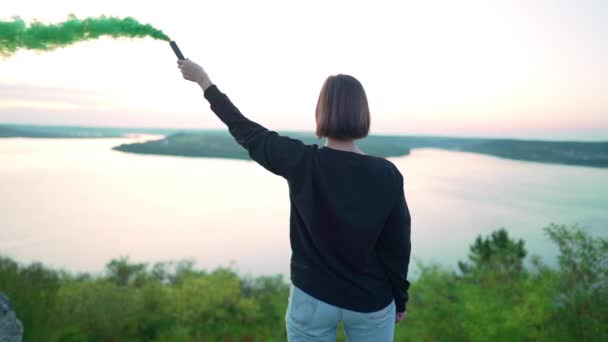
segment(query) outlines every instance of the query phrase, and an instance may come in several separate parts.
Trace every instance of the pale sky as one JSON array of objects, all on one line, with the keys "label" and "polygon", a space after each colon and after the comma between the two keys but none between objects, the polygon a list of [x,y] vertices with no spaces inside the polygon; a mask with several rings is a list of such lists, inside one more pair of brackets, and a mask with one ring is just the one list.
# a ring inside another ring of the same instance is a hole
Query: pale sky
[{"label": "pale sky", "polygon": [[[104,15],[130,16],[161,29],[177,42],[186,56],[202,65],[216,84],[247,116],[273,130],[314,130],[314,110],[321,84],[329,74],[346,73],[357,77],[367,90],[372,118],[371,134],[418,134],[563,139],[608,139],[608,0],[467,1],[240,1],[18,0],[0,4],[0,21],[16,15],[28,21],[60,22],[72,13],[79,17]],[[21,51],[7,59],[0,59],[0,123],[16,123],[187,128],[222,128],[221,122],[212,114],[198,87],[181,79],[169,43],[148,39],[100,39],[45,53]]]}]

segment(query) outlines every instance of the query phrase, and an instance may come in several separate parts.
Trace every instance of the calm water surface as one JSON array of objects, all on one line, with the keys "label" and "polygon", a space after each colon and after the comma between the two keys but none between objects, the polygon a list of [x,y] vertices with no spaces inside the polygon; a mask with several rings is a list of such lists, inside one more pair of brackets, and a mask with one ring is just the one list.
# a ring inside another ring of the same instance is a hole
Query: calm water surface
[{"label": "calm water surface", "polygon": [[[242,274],[289,274],[289,201],[286,181],[250,161],[127,154],[110,150],[114,146],[134,139],[35,139],[11,138],[0,140],[0,253],[24,262],[38,261],[73,271],[99,272],[110,259],[129,255],[132,261],[151,262],[187,259],[194,259],[198,267],[211,269],[232,264]],[[608,170],[513,161],[475,154],[419,148],[406,157],[391,158],[405,176],[406,197],[412,214],[413,256],[425,261],[433,261],[452,267],[467,255],[469,245],[478,234],[485,234],[505,226],[512,236],[525,239],[529,252],[541,255],[546,262],[553,263],[557,250],[544,236],[541,228],[552,222],[581,224],[594,234],[608,236]]]}]

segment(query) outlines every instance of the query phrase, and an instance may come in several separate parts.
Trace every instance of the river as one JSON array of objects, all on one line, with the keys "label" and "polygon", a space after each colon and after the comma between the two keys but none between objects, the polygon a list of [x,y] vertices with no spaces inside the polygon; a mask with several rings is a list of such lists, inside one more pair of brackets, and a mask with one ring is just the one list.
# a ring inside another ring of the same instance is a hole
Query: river
[{"label": "river", "polygon": [[[242,274],[261,275],[288,274],[290,253],[289,240],[289,204],[287,183],[251,161],[128,154],[111,150],[113,146],[142,139],[131,137],[106,139],[41,139],[13,138],[0,139],[0,253],[22,262],[40,261],[47,265],[73,271],[100,272],[113,257],[129,256],[132,261],[153,263],[159,261],[193,259],[198,267],[209,269],[230,265]],[[405,192],[412,216],[412,241],[414,258],[451,267],[466,257],[469,245],[478,234],[486,234],[504,226],[513,237],[525,239],[529,254],[538,254],[548,263],[554,263],[557,249],[544,235],[542,229],[551,222],[583,225],[591,234],[608,236],[608,170],[585,167],[556,165],[516,161],[469,153],[429,149],[415,149],[409,156],[390,158],[405,176]]]}]

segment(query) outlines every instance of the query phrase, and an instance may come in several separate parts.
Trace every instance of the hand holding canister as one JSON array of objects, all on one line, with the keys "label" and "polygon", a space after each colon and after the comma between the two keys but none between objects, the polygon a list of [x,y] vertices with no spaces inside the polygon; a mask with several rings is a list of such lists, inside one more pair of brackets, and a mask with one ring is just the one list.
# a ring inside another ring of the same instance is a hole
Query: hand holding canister
[{"label": "hand holding canister", "polygon": [[184,60],[177,60],[178,67],[181,71],[184,79],[194,82],[199,84],[204,91],[213,84],[212,83],[207,74],[201,66],[194,62],[188,59]]},{"label": "hand holding canister", "polygon": [[204,70],[200,65],[185,58],[175,41],[170,41],[170,45],[178,59],[177,63],[179,68],[182,73],[184,79],[194,82],[199,84],[204,91],[213,84]]}]

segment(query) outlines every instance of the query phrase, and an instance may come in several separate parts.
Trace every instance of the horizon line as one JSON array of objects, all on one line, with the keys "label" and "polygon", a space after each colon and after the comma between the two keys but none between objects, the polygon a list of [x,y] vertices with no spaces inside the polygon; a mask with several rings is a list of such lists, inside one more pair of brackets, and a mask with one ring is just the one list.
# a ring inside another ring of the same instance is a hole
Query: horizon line
[{"label": "horizon line", "polygon": [[[406,133],[408,134],[384,133],[374,133],[369,136],[392,136],[397,137],[412,136],[419,137],[442,138],[471,139],[496,140],[536,141],[551,142],[564,142],[603,143],[608,143],[608,136],[599,138],[594,138],[586,140],[578,139],[579,140],[558,138],[539,138],[507,137],[468,135],[445,135],[440,133],[426,134]],[[4,125],[21,126],[54,127],[67,127],[121,129],[150,129],[159,130],[192,131],[223,131],[228,130],[221,128],[191,128],[175,127],[141,126],[109,126],[101,125],[97,126],[91,125],[59,124],[22,123],[9,122],[0,122],[0,126]],[[310,133],[314,136],[314,131],[296,130],[272,130],[270,131],[301,133]]]}]

